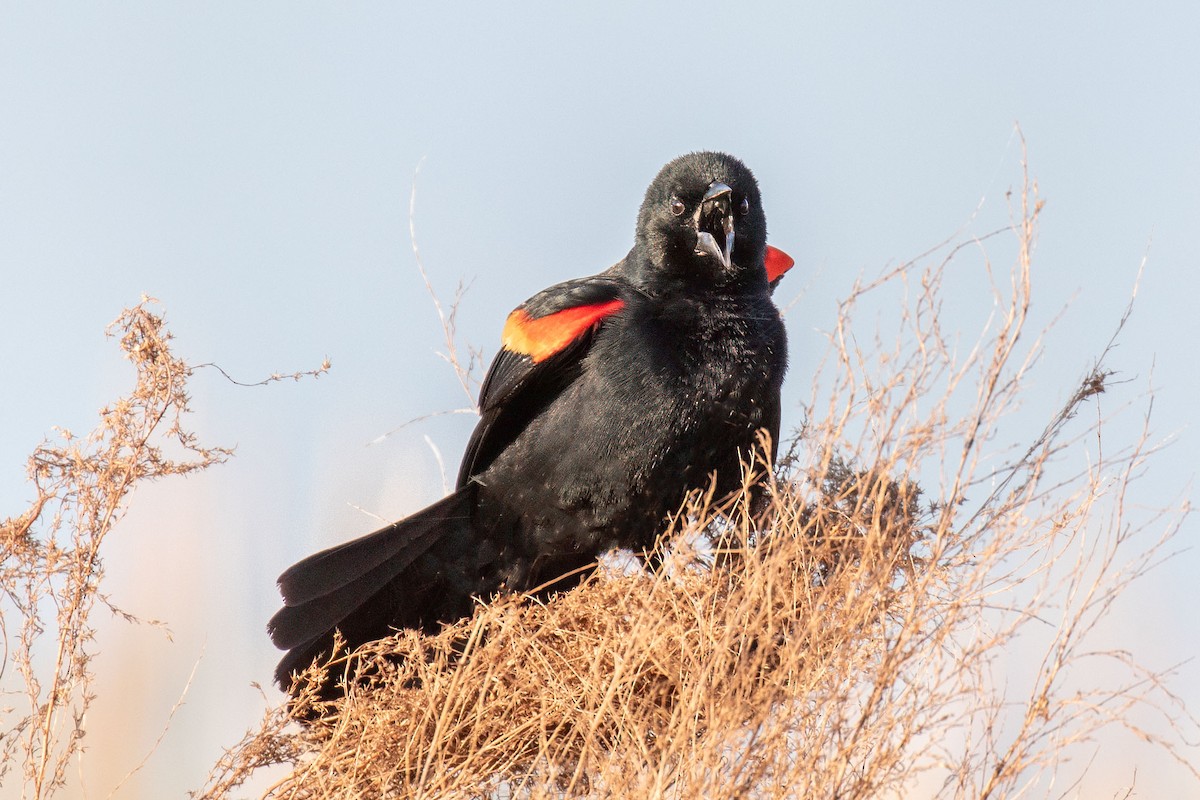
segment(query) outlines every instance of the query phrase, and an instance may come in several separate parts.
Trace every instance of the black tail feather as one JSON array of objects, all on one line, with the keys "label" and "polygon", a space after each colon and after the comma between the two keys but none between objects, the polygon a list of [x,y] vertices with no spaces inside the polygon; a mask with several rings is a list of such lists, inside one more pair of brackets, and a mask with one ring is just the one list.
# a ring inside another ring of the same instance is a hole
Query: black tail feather
[{"label": "black tail feather", "polygon": [[[281,649],[291,649],[308,642],[333,629],[398,576],[420,552],[404,550],[392,561],[385,561],[358,577],[334,590],[301,603],[285,605],[268,623],[268,630],[274,644]],[[411,542],[414,550],[421,546],[428,535]]]},{"label": "black tail feather", "polygon": [[420,608],[405,608],[402,604],[421,602],[421,597],[410,590],[427,581],[428,576],[406,575],[443,537],[456,538],[470,528],[475,490],[472,483],[412,516],[360,538],[310,556],[289,568],[278,579],[285,606],[267,624],[274,645],[289,651],[280,662],[275,678],[284,689],[290,685],[292,672],[307,668],[314,658],[331,656],[335,630],[340,630],[349,652],[364,643],[390,635],[394,625],[421,618]]},{"label": "black tail feather", "polygon": [[432,545],[440,531],[446,526],[469,521],[474,484],[465,487],[407,518],[359,538],[311,555],[284,571],[277,581],[286,606],[299,606],[327,595],[357,581],[385,563],[395,564],[398,572]]}]

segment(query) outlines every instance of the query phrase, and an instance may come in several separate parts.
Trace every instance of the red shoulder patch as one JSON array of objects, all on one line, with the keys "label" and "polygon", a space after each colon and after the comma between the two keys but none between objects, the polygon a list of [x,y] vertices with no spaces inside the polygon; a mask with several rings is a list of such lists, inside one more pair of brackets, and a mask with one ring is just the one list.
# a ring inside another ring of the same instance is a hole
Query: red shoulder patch
[{"label": "red shoulder patch", "polygon": [[505,349],[529,356],[536,364],[557,353],[604,318],[615,313],[623,307],[625,301],[616,299],[606,302],[572,307],[538,318],[532,318],[523,308],[518,308],[509,315],[502,334],[502,344]]},{"label": "red shoulder patch", "polygon": [[794,266],[794,259],[781,250],[770,245],[766,245],[765,266],[769,283],[773,283],[778,280],[789,270]]}]

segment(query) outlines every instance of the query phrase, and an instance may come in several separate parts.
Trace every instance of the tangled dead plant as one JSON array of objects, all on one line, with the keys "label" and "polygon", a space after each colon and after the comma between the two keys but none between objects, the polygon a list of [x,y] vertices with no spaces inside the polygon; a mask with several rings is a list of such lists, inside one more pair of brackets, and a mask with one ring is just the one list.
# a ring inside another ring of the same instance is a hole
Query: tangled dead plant
[{"label": "tangled dead plant", "polygon": [[0,739],[0,781],[19,769],[25,798],[47,798],[64,786],[67,768],[85,733],[84,717],[94,697],[90,663],[94,633],[90,615],[98,603],[131,620],[100,591],[103,574],[102,545],[122,516],[130,493],[137,484],[169,476],[185,475],[223,461],[230,453],[229,449],[203,447],[183,424],[189,401],[186,384],[191,369],[171,353],[169,334],[147,299],[123,313],[108,329],[137,371],[133,392],[101,410],[99,427],[83,438],[61,429],[59,442],[39,445],[28,461],[28,473],[37,495],[29,510],[0,524],[0,583],[3,587],[3,626],[10,645],[4,678],[4,693],[18,702],[3,711],[4,734]]},{"label": "tangled dead plant", "polygon": [[[1126,725],[1182,761],[1182,729],[1196,724],[1165,687],[1165,674],[1145,670],[1120,651],[1088,650],[1089,637],[1122,589],[1149,570],[1181,517],[1138,519],[1128,513],[1126,495],[1154,452],[1146,437],[1096,454],[1084,444],[1108,437],[1104,414],[1083,425],[1077,412],[1100,397],[1111,381],[1103,354],[1062,408],[1026,441],[1001,445],[999,429],[1015,412],[1042,342],[1025,331],[1039,200],[1027,181],[1010,227],[987,238],[1015,252],[1007,280],[993,285],[993,321],[964,356],[938,326],[946,270],[983,242],[952,243],[855,290],[841,309],[803,429],[791,441],[772,482],[770,522],[763,527],[749,512],[747,491],[732,498],[692,497],[668,535],[673,555],[657,577],[618,564],[544,605],[513,596],[479,606],[473,617],[430,637],[405,631],[362,652],[363,661],[316,665],[313,670],[368,668],[344,700],[327,707],[302,692],[296,709],[322,719],[300,727],[281,708],[221,759],[200,797],[224,798],[262,767],[286,763],[289,773],[262,793],[271,798],[635,797],[864,798],[912,796],[999,798],[1051,792],[1073,753],[1111,725]],[[902,311],[894,338],[860,347],[850,324],[858,302],[899,287]],[[1095,658],[1119,665],[1121,679],[1095,687],[1083,680]],[[1159,734],[1130,722],[1133,708],[1157,714]],[[1037,642],[1014,659],[1018,633]]]},{"label": "tangled dead plant", "polygon": [[[0,685],[5,700],[0,710],[0,783],[20,781],[22,797],[40,800],[61,792],[67,785],[69,763],[84,745],[87,712],[96,696],[91,661],[96,648],[92,612],[100,605],[130,622],[164,623],[138,619],[118,608],[102,589],[104,577],[103,545],[125,513],[131,494],[138,485],[167,477],[188,475],[224,461],[233,452],[228,448],[204,446],[184,424],[190,408],[187,382],[195,370],[172,352],[171,336],[153,299],[147,298],[123,312],[107,329],[136,371],[133,390],[101,410],[97,428],[82,438],[60,428],[57,441],[38,446],[26,463],[35,498],[25,512],[0,522],[0,620],[5,646]],[[267,381],[321,374],[330,367],[327,361],[320,369],[288,376],[274,375]]]}]

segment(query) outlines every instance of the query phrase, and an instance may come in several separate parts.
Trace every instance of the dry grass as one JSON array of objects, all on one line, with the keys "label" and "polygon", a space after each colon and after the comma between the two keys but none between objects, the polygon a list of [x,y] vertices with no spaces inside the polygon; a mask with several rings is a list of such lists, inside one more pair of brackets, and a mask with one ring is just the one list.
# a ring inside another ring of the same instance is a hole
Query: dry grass
[{"label": "dry grass", "polygon": [[[1161,675],[1143,670],[1127,653],[1093,648],[1090,637],[1125,588],[1155,565],[1178,523],[1177,514],[1146,518],[1130,511],[1130,495],[1152,452],[1145,436],[1117,447],[1101,413],[1088,424],[1078,412],[1096,404],[1110,384],[1103,356],[1039,433],[1022,442],[1002,439],[999,427],[1012,421],[1041,342],[1025,333],[1037,212],[1033,186],[1017,196],[1013,225],[987,238],[987,247],[1011,249],[1013,263],[993,285],[994,315],[976,343],[956,348],[939,327],[943,283],[951,266],[977,256],[993,274],[981,241],[950,243],[855,290],[842,307],[801,429],[776,470],[770,521],[750,520],[744,498],[694,497],[675,523],[666,573],[651,577],[616,562],[579,588],[542,605],[511,597],[480,607],[474,617],[431,638],[407,632],[378,644],[374,677],[306,727],[278,707],[218,762],[197,798],[240,797],[265,767],[287,767],[283,779],[259,790],[268,798],[485,797],[1013,797],[1069,794],[1075,759],[1104,727],[1123,725],[1176,757],[1192,717],[1175,703]],[[91,695],[89,614],[103,597],[100,553],[132,487],[144,480],[194,471],[226,458],[228,450],[204,448],[180,425],[191,368],[171,354],[161,319],[142,304],[122,315],[114,328],[138,374],[135,391],[104,411],[96,434],[37,449],[29,464],[38,499],[26,513],[2,523],[4,632],[9,644],[5,688],[0,780],[20,776],[23,796],[41,799],[61,792]],[[896,318],[864,346],[855,337],[857,309],[879,295],[895,299]]]},{"label": "dry grass", "polygon": [[[946,269],[983,243],[949,244],[854,291],[841,310],[804,427],[774,478],[773,516],[764,527],[749,518],[741,498],[693,497],[670,536],[675,545],[667,573],[656,578],[616,566],[544,606],[512,597],[479,607],[474,617],[429,638],[406,632],[376,645],[372,676],[340,703],[322,707],[302,696],[299,710],[326,714],[319,723],[300,728],[280,709],[224,757],[201,796],[222,799],[263,765],[288,763],[291,772],[262,794],[272,798],[433,797],[904,797],[918,787],[928,796],[995,798],[1064,793],[1065,766],[1105,726],[1124,725],[1178,757],[1183,725],[1195,724],[1164,687],[1163,676],[1143,670],[1123,652],[1088,650],[1089,636],[1124,588],[1151,567],[1179,519],[1156,517],[1149,537],[1126,511],[1127,495],[1152,452],[1145,437],[1111,453],[1102,416],[1089,425],[1075,417],[1109,386],[1103,357],[1038,435],[1020,445],[1000,446],[998,426],[1012,417],[1040,341],[1020,345],[1030,298],[1030,269],[1039,204],[1028,184],[1016,201],[1013,226],[989,238],[1014,250],[1014,265],[994,291],[995,316],[965,356],[955,352],[937,325]],[[861,299],[892,289],[902,295],[895,334],[860,348],[849,324]],[[1120,668],[1094,686],[1085,682],[1097,660]],[[1134,726],[1132,710],[1153,712],[1158,735]],[[713,556],[702,544],[713,537],[727,547]]]}]

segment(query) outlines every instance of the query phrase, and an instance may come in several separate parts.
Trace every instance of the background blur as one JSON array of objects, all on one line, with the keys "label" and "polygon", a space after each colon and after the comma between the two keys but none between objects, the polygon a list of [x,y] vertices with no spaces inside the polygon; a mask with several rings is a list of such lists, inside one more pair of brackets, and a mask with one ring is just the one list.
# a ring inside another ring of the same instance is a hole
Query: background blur
[{"label": "background blur", "polygon": [[[86,792],[101,798],[151,749],[194,666],[196,676],[157,753],[118,797],[175,797],[200,784],[214,760],[280,696],[268,683],[276,657],[263,629],[276,604],[275,575],[302,555],[371,529],[420,507],[442,493],[436,446],[451,478],[473,421],[468,415],[437,416],[369,444],[412,418],[469,404],[453,374],[436,355],[443,335],[416,268],[407,226],[416,167],[416,238],[435,287],[448,302],[460,280],[470,284],[458,314],[460,338],[492,356],[507,311],[545,285],[604,269],[627,251],[643,189],[665,161],[691,149],[728,149],[759,175],[773,241],[798,260],[776,297],[787,309],[793,363],[785,393],[785,429],[796,425],[822,339],[853,280],[912,258],[961,230],[980,235],[1009,223],[1005,192],[1020,188],[1019,122],[1046,207],[1034,263],[1033,332],[1062,313],[1032,380],[1025,410],[1037,426],[1056,410],[1108,341],[1147,258],[1133,318],[1111,363],[1125,383],[1102,400],[1109,411],[1154,391],[1153,440],[1179,436],[1139,483],[1139,505],[1176,504],[1192,492],[1197,446],[1197,242],[1200,208],[1200,6],[1186,2],[1097,6],[1091,3],[921,4],[714,4],[695,2],[655,10],[640,4],[446,5],[202,4],[0,5],[0,375],[0,517],[20,512],[32,497],[23,459],[54,425],[90,431],[99,408],[132,385],[132,373],[103,327],[144,292],[162,300],[182,358],[216,362],[242,382],[333,362],[322,379],[244,389],[205,369],[193,381],[194,426],[206,443],[238,446],[236,459],[196,477],[143,488],[108,545],[109,594],[122,609],[168,622],[174,637],[104,617],[97,645],[100,699],[87,720]],[[1188,549],[1131,590],[1110,621],[1112,640],[1160,670],[1197,655],[1200,554]],[[1127,734],[1101,743],[1082,796],[1107,796],[1136,779],[1137,797],[1178,796],[1185,772]],[[988,312],[950,299],[947,312],[971,340]],[[1200,711],[1200,667],[1185,663],[1172,686]],[[1188,519],[1178,544],[1191,546],[1198,524]],[[1134,439],[1140,413],[1126,420]]]}]

